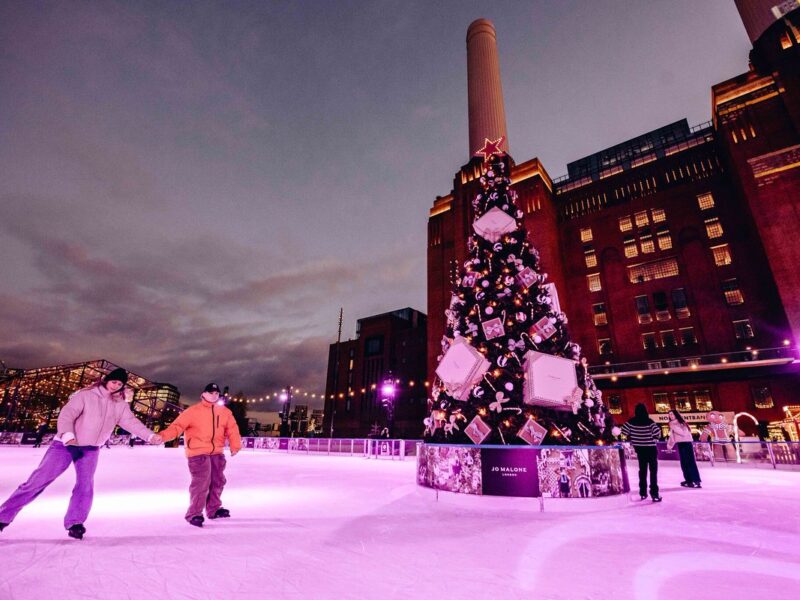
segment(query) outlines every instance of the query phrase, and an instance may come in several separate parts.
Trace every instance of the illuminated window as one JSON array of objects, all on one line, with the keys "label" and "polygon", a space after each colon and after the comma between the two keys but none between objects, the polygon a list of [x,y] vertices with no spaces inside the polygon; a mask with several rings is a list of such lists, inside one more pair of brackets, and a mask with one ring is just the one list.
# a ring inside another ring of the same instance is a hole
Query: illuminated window
[{"label": "illuminated window", "polygon": [[651,233],[643,233],[640,237],[640,241],[641,249],[642,253],[653,253],[655,250],[655,246],[653,241],[653,237]]},{"label": "illuminated window", "polygon": [[680,337],[682,345],[691,345],[697,343],[697,339],[695,335],[693,327],[686,328],[680,328]]},{"label": "illuminated window", "polygon": [[688,412],[692,410],[692,408],[689,394],[686,392],[675,392],[673,397],[675,409],[681,412]]},{"label": "illuminated window", "polygon": [[718,217],[712,217],[704,220],[707,233],[709,239],[715,239],[721,237],[723,234],[723,229]]},{"label": "illuminated window", "polygon": [[667,250],[672,248],[672,242],[669,230],[667,227],[662,227],[657,230],[657,237],[658,245],[660,250]]},{"label": "illuminated window", "polygon": [[653,294],[654,307],[656,312],[656,319],[659,321],[665,321],[670,320],[671,316],[670,316],[666,293],[662,292],[657,292]]},{"label": "illuminated window", "polygon": [[750,339],[755,337],[754,331],[751,324],[749,319],[745,319],[743,320],[733,321],[736,339],[742,340],[743,339]]},{"label": "illuminated window", "polygon": [[655,223],[664,222],[666,219],[665,210],[658,208],[660,209],[652,209],[651,212],[652,218],[652,222]]},{"label": "illuminated window", "polygon": [[644,227],[649,225],[649,219],[647,211],[641,211],[634,214],[635,223],[637,227]]},{"label": "illuminated window", "polygon": [[604,303],[593,304],[594,325],[598,326],[607,324],[607,315],[605,305]]},{"label": "illuminated window", "polygon": [[774,401],[769,386],[753,386],[752,391],[755,408],[760,409],[774,408]]},{"label": "illuminated window", "polygon": [[713,403],[712,403],[710,391],[706,390],[699,391],[693,391],[696,410],[701,412],[705,412],[713,410]]},{"label": "illuminated window", "polygon": [[624,239],[624,253],[626,258],[630,258],[638,256],[638,250],[634,236],[626,236]]},{"label": "illuminated window", "polygon": [[711,248],[716,266],[723,266],[731,264],[732,261],[729,246],[728,244],[723,244]]},{"label": "illuminated window", "polygon": [[722,288],[726,302],[730,306],[741,305],[744,301],[743,296],[736,278],[732,278],[722,282]]},{"label": "illuminated window", "polygon": [[619,217],[619,227],[620,231],[624,232],[632,230],[632,222],[630,216]]},{"label": "illuminated window", "polygon": [[713,208],[715,205],[714,199],[711,193],[709,192],[697,196],[698,203],[700,210],[704,211]]},{"label": "illuminated window", "polygon": [[637,296],[635,299],[636,308],[638,317],[638,322],[641,324],[646,324],[652,322],[652,317],[650,313],[648,298],[647,296]]},{"label": "illuminated window", "polygon": [[608,410],[610,414],[622,414],[622,400],[620,395],[615,394],[609,396],[608,401]]},{"label": "illuminated window", "polygon": [[668,413],[671,409],[669,402],[669,395],[666,393],[653,393],[653,400],[656,412],[661,414]]},{"label": "illuminated window", "polygon": [[580,237],[582,242],[588,242],[593,240],[593,236],[591,228],[581,228],[580,231]]},{"label": "illuminated window", "polygon": [[641,336],[643,348],[646,350],[653,350],[658,347],[656,338],[655,333],[646,333]]},{"label": "illuminated window", "polygon": [[677,346],[674,330],[660,331],[662,347],[667,348],[673,347]]},{"label": "illuminated window", "polygon": [[585,263],[587,267],[592,268],[597,266],[597,259],[596,254],[593,248],[589,248],[584,250],[585,259]]},{"label": "illuminated window", "polygon": [[589,291],[592,292],[600,291],[602,288],[599,273],[594,273],[596,274],[591,274],[587,275],[587,282]]},{"label": "illuminated window", "polygon": [[673,289],[671,294],[673,306],[677,318],[682,319],[690,317],[690,310],[689,310],[685,291],[683,288]]},{"label": "illuminated window", "polygon": [[790,48],[793,43],[788,31],[787,31],[781,36],[780,41],[782,50],[786,50]]},{"label": "illuminated window", "polygon": [[601,338],[603,339],[598,339],[598,351],[601,356],[607,356],[612,355],[613,351],[610,339],[606,338]]},{"label": "illuminated window", "polygon": [[680,273],[676,259],[666,259],[664,260],[641,264],[628,267],[629,281],[632,283],[641,283],[652,280],[676,276]]}]

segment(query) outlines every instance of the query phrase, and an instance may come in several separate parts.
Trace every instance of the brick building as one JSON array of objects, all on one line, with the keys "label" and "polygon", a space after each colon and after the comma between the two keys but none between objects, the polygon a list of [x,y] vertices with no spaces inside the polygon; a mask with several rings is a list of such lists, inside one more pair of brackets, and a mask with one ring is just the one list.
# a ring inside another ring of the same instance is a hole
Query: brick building
[{"label": "brick building", "polygon": [[[691,414],[698,425],[708,410],[749,412],[780,436],[782,427],[797,436],[797,428],[785,422],[784,407],[800,406],[800,364],[796,359],[800,328],[800,251],[792,239],[800,228],[800,14],[796,3],[779,20],[762,1],[741,3],[740,11],[753,44],[748,72],[712,87],[712,121],[691,128],[683,119],[568,164],[566,175],[552,180],[536,158],[513,166],[511,177],[530,237],[541,254],[543,267],[557,287],[572,337],[580,343],[609,405],[619,421],[631,415],[635,403],[644,402],[655,415],[674,407]],[[471,200],[479,190],[480,160],[473,159],[456,173],[451,193],[436,199],[430,212],[428,257],[429,373],[435,369],[453,279],[464,259],[472,221]]]},{"label": "brick building", "polygon": [[[426,368],[426,316],[410,307],[357,320],[356,339],[330,345],[326,385],[324,416],[321,435],[335,437],[365,437],[378,434],[386,427],[394,438],[420,438],[427,407]],[[392,381],[393,393],[383,393],[383,384]]]}]

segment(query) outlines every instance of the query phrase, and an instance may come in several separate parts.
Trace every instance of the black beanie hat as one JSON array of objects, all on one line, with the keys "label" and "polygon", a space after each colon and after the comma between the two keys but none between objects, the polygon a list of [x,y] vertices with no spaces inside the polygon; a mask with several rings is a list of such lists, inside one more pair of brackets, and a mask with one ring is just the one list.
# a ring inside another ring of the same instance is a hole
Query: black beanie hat
[{"label": "black beanie hat", "polygon": [[220,390],[216,383],[214,383],[210,383],[205,387],[204,392],[218,392],[219,394]]},{"label": "black beanie hat", "polygon": [[128,374],[123,368],[117,368],[112,370],[109,374],[104,377],[104,382],[108,382],[113,380],[123,382],[121,383],[126,384],[128,379]]}]

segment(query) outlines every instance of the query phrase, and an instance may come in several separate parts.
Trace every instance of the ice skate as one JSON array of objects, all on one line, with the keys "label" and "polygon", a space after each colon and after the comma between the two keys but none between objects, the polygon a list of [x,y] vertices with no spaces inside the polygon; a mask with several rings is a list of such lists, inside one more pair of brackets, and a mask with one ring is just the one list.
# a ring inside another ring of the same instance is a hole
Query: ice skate
[{"label": "ice skate", "polygon": [[230,518],[230,511],[222,507],[218,508],[213,515],[209,515],[208,519],[226,518]]},{"label": "ice skate", "polygon": [[67,531],[69,537],[76,539],[81,540],[86,532],[85,527],[81,524],[75,524],[70,527]]},{"label": "ice skate", "polygon": [[188,521],[191,525],[202,528],[203,526],[204,518],[201,516],[195,516],[188,520]]}]

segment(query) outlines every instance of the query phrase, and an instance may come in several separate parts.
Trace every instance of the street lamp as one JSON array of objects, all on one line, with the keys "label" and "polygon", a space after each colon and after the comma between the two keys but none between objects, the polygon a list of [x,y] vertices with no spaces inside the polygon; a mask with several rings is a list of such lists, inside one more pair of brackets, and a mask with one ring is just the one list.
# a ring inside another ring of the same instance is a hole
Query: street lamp
[{"label": "street lamp", "polygon": [[289,423],[289,415],[292,395],[291,394],[291,386],[288,386],[280,392],[279,398],[284,404],[281,413],[281,437],[289,437],[290,430]]},{"label": "street lamp", "polygon": [[394,382],[390,377],[384,380],[381,386],[381,393],[382,403],[387,415],[387,428],[390,438],[393,433],[394,409],[395,408],[394,403],[396,391],[396,387]]}]

